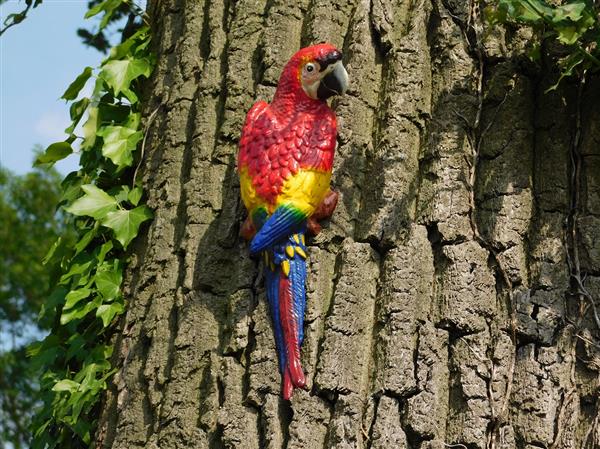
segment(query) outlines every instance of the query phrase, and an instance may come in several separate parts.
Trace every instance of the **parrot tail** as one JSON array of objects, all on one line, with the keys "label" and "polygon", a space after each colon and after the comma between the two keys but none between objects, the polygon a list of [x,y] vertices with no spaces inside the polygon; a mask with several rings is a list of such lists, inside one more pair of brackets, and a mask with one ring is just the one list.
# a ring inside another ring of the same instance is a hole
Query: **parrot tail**
[{"label": "parrot tail", "polygon": [[294,388],[302,388],[306,385],[306,381],[300,360],[300,349],[304,336],[303,330],[306,295],[306,250],[304,232],[298,232],[272,247],[272,249],[263,251],[265,263],[267,297],[270,306],[283,385],[283,398],[287,400],[292,396]]}]

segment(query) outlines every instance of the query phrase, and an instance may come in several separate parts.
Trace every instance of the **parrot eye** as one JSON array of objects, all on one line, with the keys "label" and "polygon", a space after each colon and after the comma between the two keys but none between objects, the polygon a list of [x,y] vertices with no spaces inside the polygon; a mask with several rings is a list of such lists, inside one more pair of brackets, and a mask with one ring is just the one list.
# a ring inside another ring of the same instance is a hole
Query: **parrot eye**
[{"label": "parrot eye", "polygon": [[308,63],[306,66],[306,71],[310,73],[314,71],[315,67],[315,65],[311,63]]}]

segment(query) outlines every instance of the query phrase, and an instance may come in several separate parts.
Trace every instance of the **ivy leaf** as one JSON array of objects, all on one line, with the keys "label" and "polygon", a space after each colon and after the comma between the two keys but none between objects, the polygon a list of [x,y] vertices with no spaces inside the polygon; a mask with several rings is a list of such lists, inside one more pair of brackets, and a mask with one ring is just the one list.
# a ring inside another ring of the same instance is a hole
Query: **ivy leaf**
[{"label": "ivy leaf", "polygon": [[96,257],[99,263],[103,263],[108,252],[113,249],[113,245],[112,241],[109,240],[109,241],[103,244],[97,251],[97,257]]},{"label": "ivy leaf", "polygon": [[72,172],[67,175],[61,184],[62,192],[59,202],[59,204],[72,202],[80,196],[81,188],[82,183],[84,182],[77,172]]},{"label": "ivy leaf", "polygon": [[131,190],[128,195],[128,200],[133,206],[137,206],[138,205],[143,193],[143,190],[138,186]]},{"label": "ivy leaf", "polygon": [[99,31],[106,27],[116,9],[123,3],[123,0],[105,0],[92,8],[88,10],[84,17],[87,19],[96,15],[102,12],[105,13],[102,19],[99,27]]},{"label": "ivy leaf", "polygon": [[67,391],[71,393],[75,392],[79,388],[80,384],[71,380],[67,379],[62,379],[64,380],[59,381],[53,386],[52,391],[59,392]]},{"label": "ivy leaf", "polygon": [[137,143],[142,139],[142,132],[123,126],[106,126],[97,131],[97,135],[103,137],[104,143],[102,147],[102,154],[113,162],[117,166],[119,170],[132,164],[133,160],[132,152],[136,149]]},{"label": "ivy leaf", "polygon": [[519,0],[510,0],[506,1],[502,1],[506,6],[508,14],[515,17],[518,20],[528,23],[536,23],[545,18],[551,17],[553,12],[552,9],[545,5],[545,3],[539,0],[529,0],[525,1]]},{"label": "ivy leaf", "polygon": [[66,301],[63,310],[68,310],[74,307],[78,303],[82,300],[88,297],[92,292],[92,290],[88,288],[84,288],[80,289],[71,291],[66,295],[65,299]]},{"label": "ivy leaf", "polygon": [[46,164],[53,164],[57,161],[62,160],[73,152],[71,145],[67,142],[57,142],[48,146],[44,153],[40,154],[36,159],[33,165],[38,166]]},{"label": "ivy leaf", "polygon": [[67,100],[75,100],[79,93],[86,83],[92,74],[92,68],[88,66],[84,70],[75,80],[71,83],[63,94],[61,98]]},{"label": "ivy leaf", "polygon": [[63,310],[60,319],[60,324],[65,325],[72,321],[76,319],[80,319],[84,317],[91,311],[101,305],[101,297],[96,297],[91,301],[87,302],[83,307],[78,307],[67,310]]},{"label": "ivy leaf", "polygon": [[[81,279],[87,279],[91,270],[95,265],[96,261],[94,257],[88,253],[82,252],[71,260],[68,266],[68,271],[62,275],[59,281],[59,285],[66,285],[70,279],[77,276]],[[62,268],[66,271],[66,267]]]},{"label": "ivy leaf", "polygon": [[83,115],[90,103],[90,99],[85,97],[80,100],[73,103],[70,107],[70,116],[72,123],[66,130],[65,128],[65,133],[72,134],[78,124],[83,116]]},{"label": "ivy leaf", "polygon": [[122,185],[117,188],[114,189],[114,194],[112,190],[111,191],[111,192],[115,198],[119,203],[120,204],[128,199],[128,194],[129,196],[130,189],[128,185]]},{"label": "ivy leaf", "polygon": [[121,210],[108,213],[101,223],[105,226],[113,229],[116,238],[125,249],[133,238],[137,236],[138,230],[140,225],[153,217],[152,211],[148,207],[144,205],[131,210]]},{"label": "ivy leaf", "polygon": [[62,236],[59,236],[56,241],[52,244],[48,251],[42,260],[42,264],[44,265],[48,264],[49,261],[51,261],[58,247],[61,245],[63,238]]},{"label": "ivy leaf", "polygon": [[586,4],[583,2],[578,2],[576,3],[572,3],[556,7],[553,19],[554,23],[569,19],[574,22],[579,21],[582,17],[586,7]]},{"label": "ivy leaf", "polygon": [[136,103],[138,99],[134,92],[129,89],[132,81],[143,75],[148,78],[151,72],[151,66],[148,60],[144,59],[125,59],[123,60],[112,60],[103,65],[102,70],[99,75],[113,90],[115,95],[121,93],[125,94],[131,103]]},{"label": "ivy leaf", "polygon": [[69,360],[74,357],[81,359],[87,352],[85,348],[86,344],[85,338],[79,333],[75,333],[68,338],[67,342],[68,348],[66,352],[66,359]]},{"label": "ivy leaf", "polygon": [[80,252],[84,250],[87,246],[93,239],[96,235],[97,231],[97,226],[94,226],[94,227],[85,233],[74,246],[75,251],[75,255],[79,254]]},{"label": "ivy leaf", "polygon": [[42,305],[40,311],[38,315],[38,321],[41,323],[48,320],[55,310],[58,305],[63,303],[65,298],[68,291],[65,287],[56,287]]},{"label": "ivy leaf", "polygon": [[[149,27],[146,25],[142,25],[137,32],[132,35],[126,40],[120,44],[112,48],[110,52],[110,58],[115,60],[124,58],[129,54],[136,53],[140,50],[145,48],[149,43],[151,39],[148,39]],[[132,52],[132,47],[136,44],[135,52]]]},{"label": "ivy leaf", "polygon": [[88,118],[82,128],[84,140],[80,147],[83,149],[91,148],[94,144],[96,139],[96,132],[98,124],[98,107],[91,107],[88,114]]},{"label": "ivy leaf", "polygon": [[575,26],[561,26],[557,27],[558,35],[558,40],[563,43],[569,45],[575,43],[580,36],[580,34]]},{"label": "ivy leaf", "polygon": [[104,304],[98,307],[96,312],[96,316],[101,318],[103,323],[103,327],[107,327],[111,322],[113,320],[114,316],[123,312],[125,307],[120,303],[116,302],[111,304]]},{"label": "ivy leaf", "polygon": [[116,298],[119,294],[122,281],[122,271],[117,265],[114,270],[98,271],[95,276],[95,285],[105,301],[110,301]]},{"label": "ivy leaf", "polygon": [[93,184],[81,185],[81,187],[86,194],[76,200],[69,206],[65,207],[66,211],[78,216],[90,216],[96,219],[102,219],[110,212],[116,209],[117,205],[116,199],[94,185]]}]

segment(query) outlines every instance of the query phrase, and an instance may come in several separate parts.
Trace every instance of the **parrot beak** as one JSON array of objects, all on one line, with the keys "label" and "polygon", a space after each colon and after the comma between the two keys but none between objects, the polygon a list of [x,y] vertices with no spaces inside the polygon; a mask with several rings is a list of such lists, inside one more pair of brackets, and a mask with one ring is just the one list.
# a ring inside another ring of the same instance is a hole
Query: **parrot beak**
[{"label": "parrot beak", "polygon": [[322,78],[317,91],[318,98],[322,100],[326,100],[334,95],[342,95],[346,92],[348,85],[348,74],[340,59],[335,62],[328,67],[328,73]]}]

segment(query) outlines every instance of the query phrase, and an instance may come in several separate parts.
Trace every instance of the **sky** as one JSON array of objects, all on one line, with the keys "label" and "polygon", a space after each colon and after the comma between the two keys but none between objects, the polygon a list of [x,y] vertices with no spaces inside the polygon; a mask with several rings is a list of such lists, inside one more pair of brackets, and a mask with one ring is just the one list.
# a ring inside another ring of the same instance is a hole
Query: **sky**
[{"label": "sky", "polygon": [[[34,144],[45,146],[65,138],[64,130],[69,124],[68,104],[59,98],[67,87],[86,66],[98,67],[104,55],[94,49],[84,46],[76,33],[77,28],[84,26],[91,27],[94,21],[83,18],[87,8],[87,0],[45,0],[41,5],[30,11],[26,20],[6,31],[0,38],[0,165],[18,174],[27,173],[31,168]],[[20,11],[24,6],[24,1],[8,0],[0,6],[0,15],[2,23],[8,14]],[[78,155],[72,155],[66,159],[56,164],[56,168],[64,174],[76,169],[78,165]]]}]

